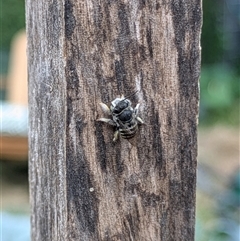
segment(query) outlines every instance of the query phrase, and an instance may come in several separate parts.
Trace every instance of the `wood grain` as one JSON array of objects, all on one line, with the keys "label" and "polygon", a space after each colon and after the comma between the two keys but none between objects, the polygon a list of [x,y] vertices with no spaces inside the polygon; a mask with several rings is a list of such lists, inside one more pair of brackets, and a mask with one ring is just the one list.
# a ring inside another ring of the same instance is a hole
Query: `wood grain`
[{"label": "wood grain", "polygon": [[[134,240],[139,241],[194,240],[197,145],[197,124],[199,95],[198,82],[200,71],[200,35],[202,14],[200,0],[173,1],[98,1],[48,0],[44,2],[26,0],[27,18],[30,121],[30,182],[32,213],[32,240]],[[140,115],[144,122],[136,136],[129,141],[122,139],[116,143],[112,143],[114,128],[95,120],[103,115],[98,102],[109,103],[122,94],[128,95],[138,90],[137,94],[131,98],[134,106],[141,102]]]}]

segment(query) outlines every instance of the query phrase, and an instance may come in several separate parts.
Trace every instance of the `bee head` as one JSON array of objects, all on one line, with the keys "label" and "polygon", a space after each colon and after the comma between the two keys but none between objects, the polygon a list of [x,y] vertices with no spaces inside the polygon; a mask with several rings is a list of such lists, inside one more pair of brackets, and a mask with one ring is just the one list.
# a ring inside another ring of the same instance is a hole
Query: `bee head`
[{"label": "bee head", "polygon": [[116,98],[111,104],[111,109],[114,114],[119,114],[125,109],[132,104],[131,103],[128,99],[123,98],[125,99]]},{"label": "bee head", "polygon": [[134,93],[126,97],[121,96],[123,97],[121,98],[117,98],[113,101],[112,101],[110,109],[111,109],[112,113],[119,115],[117,114],[119,114],[128,107],[131,106],[131,102],[128,98],[136,94],[139,91],[135,91]]}]

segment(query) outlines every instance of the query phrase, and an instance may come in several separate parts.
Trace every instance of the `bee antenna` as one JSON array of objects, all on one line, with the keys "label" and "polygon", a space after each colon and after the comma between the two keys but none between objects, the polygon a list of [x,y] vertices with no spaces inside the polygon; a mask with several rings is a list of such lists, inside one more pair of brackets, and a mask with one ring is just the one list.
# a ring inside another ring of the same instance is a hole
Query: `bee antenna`
[{"label": "bee antenna", "polygon": [[126,96],[124,100],[135,95],[138,91],[139,90],[136,91],[128,96],[127,97]]}]

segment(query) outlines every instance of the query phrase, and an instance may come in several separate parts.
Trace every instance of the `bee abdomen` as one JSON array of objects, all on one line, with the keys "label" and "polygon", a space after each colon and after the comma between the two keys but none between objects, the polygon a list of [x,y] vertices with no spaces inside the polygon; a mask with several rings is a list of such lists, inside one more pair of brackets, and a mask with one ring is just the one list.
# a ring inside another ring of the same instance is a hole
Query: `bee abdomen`
[{"label": "bee abdomen", "polygon": [[125,129],[119,129],[120,134],[122,138],[126,139],[130,139],[130,138],[134,137],[138,129],[138,125],[137,124],[129,128]]}]

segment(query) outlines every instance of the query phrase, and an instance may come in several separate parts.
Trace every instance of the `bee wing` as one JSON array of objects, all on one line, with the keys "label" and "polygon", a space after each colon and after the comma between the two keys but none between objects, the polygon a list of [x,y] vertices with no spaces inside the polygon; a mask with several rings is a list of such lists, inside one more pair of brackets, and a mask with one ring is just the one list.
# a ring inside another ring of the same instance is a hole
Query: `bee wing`
[{"label": "bee wing", "polygon": [[111,115],[111,112],[108,106],[105,104],[101,102],[99,103],[101,107],[101,108],[103,111],[105,113],[109,115]]},{"label": "bee wing", "polygon": [[138,134],[136,134],[133,138],[129,139],[124,139],[126,140],[133,146],[137,146],[137,138]]}]

